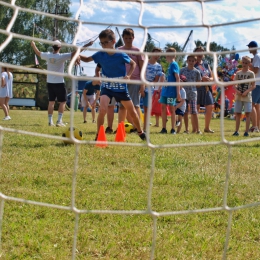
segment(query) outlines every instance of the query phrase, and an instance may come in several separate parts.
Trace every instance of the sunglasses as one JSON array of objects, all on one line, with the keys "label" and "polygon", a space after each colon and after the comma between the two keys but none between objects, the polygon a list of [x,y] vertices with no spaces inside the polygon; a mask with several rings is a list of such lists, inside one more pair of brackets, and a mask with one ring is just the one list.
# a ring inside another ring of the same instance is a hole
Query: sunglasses
[{"label": "sunglasses", "polygon": [[102,42],[99,42],[99,43],[101,46],[106,45],[110,42],[112,42],[112,40],[108,41]]}]

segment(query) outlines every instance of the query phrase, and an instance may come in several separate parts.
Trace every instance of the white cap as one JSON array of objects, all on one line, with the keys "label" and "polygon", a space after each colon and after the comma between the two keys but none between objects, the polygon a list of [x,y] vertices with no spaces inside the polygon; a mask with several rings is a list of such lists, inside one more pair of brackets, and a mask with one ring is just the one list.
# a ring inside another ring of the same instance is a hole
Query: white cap
[{"label": "white cap", "polygon": [[56,46],[61,47],[61,42],[59,40],[55,40],[53,44],[53,46]]}]

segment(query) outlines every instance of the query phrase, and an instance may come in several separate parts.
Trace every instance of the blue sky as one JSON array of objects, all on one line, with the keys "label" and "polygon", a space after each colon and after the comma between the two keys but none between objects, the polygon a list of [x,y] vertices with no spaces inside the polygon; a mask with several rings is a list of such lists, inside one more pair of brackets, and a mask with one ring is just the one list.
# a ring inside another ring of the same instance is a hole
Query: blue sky
[{"label": "blue sky", "polygon": [[[186,51],[193,51],[193,40],[207,41],[208,35],[208,28],[202,26],[203,22],[207,25],[213,25],[211,37],[210,41],[214,41],[218,44],[230,49],[234,46],[240,55],[247,55],[251,56],[247,51],[247,45],[251,40],[255,40],[260,44],[260,0],[252,0],[249,2],[242,0],[228,0],[224,1],[204,1],[204,19],[202,22],[202,9],[199,1],[187,1],[167,3],[144,3],[143,16],[140,24],[147,27],[156,26],[156,27],[175,26],[183,26],[179,29],[173,28],[150,28],[149,32],[157,46],[164,47],[166,43],[171,43],[176,42],[180,45],[183,46],[191,30],[193,29],[192,42],[187,45]],[[85,41],[99,34],[100,31],[106,28],[108,23],[112,25],[111,29],[115,31],[115,26],[117,26],[120,32],[127,27],[132,27],[135,32],[135,38],[134,45],[140,48],[142,45],[144,32],[142,28],[134,27],[139,25],[139,16],[141,8],[140,3],[123,1],[73,0],[70,9],[76,15],[82,1],[80,12],[80,20],[84,22],[78,35],[78,41]],[[93,63],[82,64],[85,73],[91,77],[94,73],[95,64]],[[257,19],[252,22],[244,22],[236,24],[216,26],[225,23],[249,20],[250,19]],[[98,39],[92,48],[100,48]],[[84,55],[91,55],[93,52],[85,50]],[[90,23],[100,23],[100,25],[94,25]]]}]

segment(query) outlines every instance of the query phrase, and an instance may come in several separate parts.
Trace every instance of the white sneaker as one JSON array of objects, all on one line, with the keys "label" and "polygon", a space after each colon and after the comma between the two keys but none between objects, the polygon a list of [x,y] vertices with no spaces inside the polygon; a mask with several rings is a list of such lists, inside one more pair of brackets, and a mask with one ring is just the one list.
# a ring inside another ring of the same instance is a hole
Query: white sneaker
[{"label": "white sneaker", "polygon": [[66,127],[66,125],[62,122],[58,122],[58,120],[56,123],[56,127]]},{"label": "white sneaker", "polygon": [[12,119],[8,116],[7,116],[4,118],[2,119],[6,121]]},{"label": "white sneaker", "polygon": [[52,122],[47,125],[51,126],[55,126],[56,125]]}]

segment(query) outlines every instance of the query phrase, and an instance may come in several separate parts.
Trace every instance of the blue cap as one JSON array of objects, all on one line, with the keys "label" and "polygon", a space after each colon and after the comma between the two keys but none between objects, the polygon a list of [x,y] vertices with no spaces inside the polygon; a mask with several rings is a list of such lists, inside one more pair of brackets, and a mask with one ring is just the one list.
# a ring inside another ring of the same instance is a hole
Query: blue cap
[{"label": "blue cap", "polygon": [[258,45],[256,41],[252,41],[246,46],[251,47],[258,47]]}]

